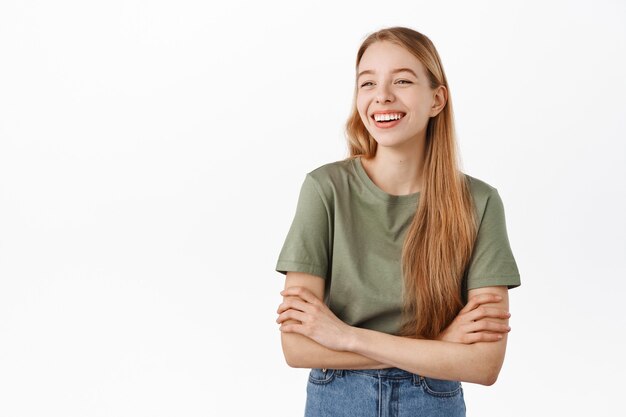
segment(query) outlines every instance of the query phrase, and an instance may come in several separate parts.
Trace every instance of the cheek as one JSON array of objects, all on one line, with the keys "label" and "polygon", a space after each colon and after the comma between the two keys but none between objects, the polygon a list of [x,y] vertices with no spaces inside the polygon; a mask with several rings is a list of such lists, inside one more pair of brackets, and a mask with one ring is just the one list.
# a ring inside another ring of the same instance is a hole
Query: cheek
[{"label": "cheek", "polygon": [[367,105],[362,101],[361,101],[357,98],[356,104],[357,108],[357,110],[363,122],[367,121]]},{"label": "cheek", "polygon": [[425,94],[419,95],[413,95],[408,97],[407,99],[411,107],[414,108],[416,113],[423,114],[428,112],[432,102],[431,98]]},{"label": "cheek", "polygon": [[362,100],[361,101],[358,97],[356,101],[356,106],[359,113],[362,115],[364,106]]}]

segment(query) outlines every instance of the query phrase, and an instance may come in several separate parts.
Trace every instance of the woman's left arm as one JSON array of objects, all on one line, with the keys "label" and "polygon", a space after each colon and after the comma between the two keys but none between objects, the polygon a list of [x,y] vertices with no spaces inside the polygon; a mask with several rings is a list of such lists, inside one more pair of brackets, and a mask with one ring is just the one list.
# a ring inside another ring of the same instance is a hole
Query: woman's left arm
[{"label": "woman's left arm", "polygon": [[[404,370],[431,378],[462,381],[492,386],[496,381],[504,360],[507,340],[507,333],[502,334],[502,339],[498,341],[482,342],[463,344],[437,340],[415,339],[392,335],[377,331],[350,326],[337,318],[323,303],[307,290],[300,287],[293,287],[284,291],[282,295],[298,295],[304,303],[297,306],[298,314],[295,318],[303,324],[286,324],[281,327],[281,331],[291,331],[303,334],[332,349],[351,351]],[[468,298],[480,293],[498,294],[502,297],[501,301],[484,305],[494,307],[509,311],[508,286],[491,286],[469,290]],[[508,318],[490,318],[489,321],[508,325]]]}]

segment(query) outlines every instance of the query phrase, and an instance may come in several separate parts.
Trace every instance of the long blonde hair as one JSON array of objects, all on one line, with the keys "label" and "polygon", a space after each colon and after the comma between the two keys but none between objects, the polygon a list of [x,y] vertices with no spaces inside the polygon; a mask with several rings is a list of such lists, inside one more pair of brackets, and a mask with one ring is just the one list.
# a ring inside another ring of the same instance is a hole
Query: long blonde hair
[{"label": "long blonde hair", "polygon": [[[471,256],[477,231],[477,225],[473,203],[466,177],[458,168],[452,104],[448,84],[437,50],[429,38],[414,30],[403,27],[393,27],[383,29],[369,35],[362,43],[357,53],[356,70],[366,49],[377,41],[389,41],[403,47],[419,59],[424,66],[432,89],[442,85],[448,90],[447,105],[435,116],[430,118],[426,131],[426,146],[423,183],[416,212],[405,237],[402,252],[403,300],[403,321],[398,335],[414,338],[434,339],[449,325],[463,306],[464,301],[462,279]],[[354,100],[351,114],[345,126],[350,158],[361,156],[369,158],[376,154],[377,144],[364,125],[357,110],[356,101],[358,87],[355,82]]]}]

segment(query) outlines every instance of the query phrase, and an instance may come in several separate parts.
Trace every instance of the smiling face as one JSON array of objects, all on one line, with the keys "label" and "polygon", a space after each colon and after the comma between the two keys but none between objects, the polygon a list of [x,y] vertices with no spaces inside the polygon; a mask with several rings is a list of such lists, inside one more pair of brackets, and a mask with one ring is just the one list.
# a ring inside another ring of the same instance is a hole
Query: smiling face
[{"label": "smiling face", "polygon": [[417,143],[424,140],[429,118],[439,113],[445,104],[443,87],[431,90],[423,63],[403,47],[387,41],[379,41],[370,45],[364,53],[358,66],[357,91],[356,105],[361,119],[371,136],[382,146],[398,147],[413,142]]}]

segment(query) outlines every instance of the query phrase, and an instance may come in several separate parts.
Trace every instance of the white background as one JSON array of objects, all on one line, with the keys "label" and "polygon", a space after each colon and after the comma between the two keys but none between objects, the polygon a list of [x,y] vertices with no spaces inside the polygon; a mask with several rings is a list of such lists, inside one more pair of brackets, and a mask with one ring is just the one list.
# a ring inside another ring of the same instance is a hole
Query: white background
[{"label": "white background", "polygon": [[285,278],[273,269],[295,211],[299,188],[307,171],[348,155],[343,129],[352,101],[356,50],[366,35],[385,26],[406,25],[429,36],[438,49],[449,81],[464,171],[497,187],[505,205],[510,242],[521,273],[522,286],[511,291],[511,327],[505,363],[496,385],[489,387],[464,383],[468,416],[612,416],[623,403],[626,224],[626,101],[626,4],[620,1],[514,2],[482,1],[237,2],[175,1],[18,1],[0,2],[0,416],[297,416],[303,413],[308,370],[289,368],[283,359],[275,313]]}]

